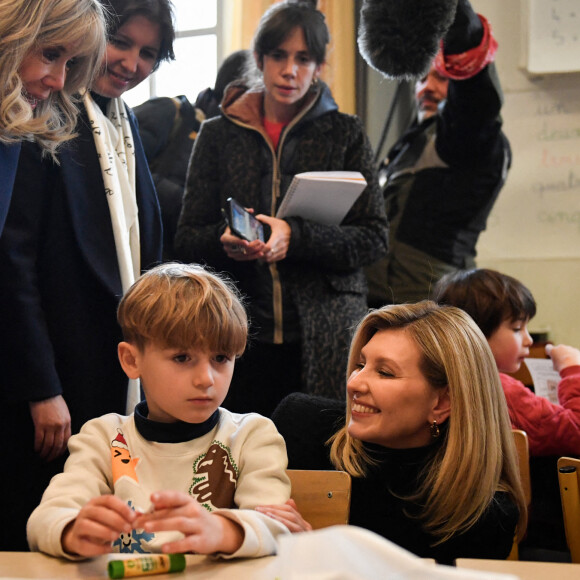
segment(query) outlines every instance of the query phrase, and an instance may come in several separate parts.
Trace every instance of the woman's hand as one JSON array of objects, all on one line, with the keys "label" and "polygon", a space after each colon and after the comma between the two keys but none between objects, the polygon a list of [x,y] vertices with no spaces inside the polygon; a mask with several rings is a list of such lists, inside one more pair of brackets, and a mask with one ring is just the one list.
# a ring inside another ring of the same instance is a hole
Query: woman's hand
[{"label": "woman's hand", "polygon": [[35,430],[34,448],[41,458],[48,462],[63,454],[66,450],[68,441],[71,435],[71,417],[66,403],[61,395],[59,395],[43,400],[29,403],[29,407]]},{"label": "woman's hand", "polygon": [[262,222],[270,226],[271,230],[271,235],[264,249],[263,256],[264,261],[268,263],[273,263],[285,259],[289,247],[291,236],[291,230],[290,226],[285,220],[260,214],[256,217]]},{"label": "woman's hand", "polygon": [[153,511],[138,516],[133,524],[136,529],[142,528],[148,532],[175,531],[181,532],[185,536],[183,539],[167,543],[162,546],[162,551],[166,553],[176,553],[193,552],[203,554],[209,554],[219,552],[227,554],[233,553],[239,549],[244,539],[243,529],[236,523],[218,513],[210,513],[192,497],[186,493],[175,491],[160,491],[152,494],[151,499],[153,506]]},{"label": "woman's hand", "polygon": [[220,242],[222,243],[225,253],[232,259],[239,261],[250,261],[263,258],[266,244],[260,240],[255,240],[249,242],[232,234],[229,225],[220,238]]},{"label": "woman's hand", "polygon": [[293,499],[289,499],[284,505],[270,505],[258,506],[254,509],[259,512],[264,514],[282,523],[293,533],[312,531],[312,526],[306,521],[302,517]]}]

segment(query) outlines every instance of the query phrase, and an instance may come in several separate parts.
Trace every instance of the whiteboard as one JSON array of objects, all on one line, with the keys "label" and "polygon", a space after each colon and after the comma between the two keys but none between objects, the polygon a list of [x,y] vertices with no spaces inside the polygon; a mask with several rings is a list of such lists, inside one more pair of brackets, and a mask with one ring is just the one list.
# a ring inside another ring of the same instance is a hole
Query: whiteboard
[{"label": "whiteboard", "polygon": [[580,0],[523,0],[523,30],[524,54],[528,54],[525,65],[529,72],[538,74],[545,73],[559,73],[580,71]]},{"label": "whiteboard", "polygon": [[481,235],[478,245],[478,255],[482,258],[547,259],[580,257],[580,87],[556,91],[527,91],[507,94],[502,112],[505,120],[504,131],[510,141],[513,153],[513,163],[506,182],[488,220],[488,230]]}]

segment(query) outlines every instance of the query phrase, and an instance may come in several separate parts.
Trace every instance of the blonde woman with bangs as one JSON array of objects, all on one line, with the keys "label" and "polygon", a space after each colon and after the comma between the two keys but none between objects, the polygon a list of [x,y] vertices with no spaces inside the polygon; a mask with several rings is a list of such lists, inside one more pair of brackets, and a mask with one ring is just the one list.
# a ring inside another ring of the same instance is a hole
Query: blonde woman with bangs
[{"label": "blonde woman with bangs", "polygon": [[89,85],[104,53],[106,43],[105,24],[102,7],[97,0],[0,0],[0,94],[0,234],[2,230],[10,200],[20,148],[20,140],[33,139],[48,153],[54,155],[57,146],[73,136],[78,112],[73,95]]},{"label": "blonde woman with bangs", "polygon": [[[370,312],[357,327],[351,346],[348,365],[346,417],[342,428],[331,437],[329,459],[334,468],[347,471],[353,478],[350,523],[372,530],[420,556],[433,558],[442,563],[451,563],[457,557],[507,558],[516,533],[520,537],[525,529],[527,513],[517,467],[516,456],[507,409],[493,357],[484,336],[469,316],[455,307],[440,307],[426,300],[416,304],[387,306]],[[308,435],[308,426],[299,442],[286,426],[298,415],[307,424],[323,421],[330,431],[343,410],[322,399],[310,401],[310,418],[302,414],[309,402],[303,395],[293,395],[280,405],[272,418],[287,441],[290,468],[305,468],[306,454],[315,443],[303,444]],[[265,510],[297,531],[308,527],[289,506],[273,509],[269,505]]]}]

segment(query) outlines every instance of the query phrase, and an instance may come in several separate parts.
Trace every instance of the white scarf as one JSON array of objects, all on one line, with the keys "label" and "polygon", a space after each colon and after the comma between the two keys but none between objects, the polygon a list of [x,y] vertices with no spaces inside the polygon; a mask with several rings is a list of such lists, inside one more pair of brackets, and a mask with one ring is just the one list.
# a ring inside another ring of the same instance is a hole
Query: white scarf
[{"label": "white scarf", "polygon": [[[135,152],[133,136],[122,98],[110,99],[106,117],[86,90],[83,100],[91,125],[104,183],[112,224],[123,293],[126,292],[140,274],[140,238],[136,192],[135,167]],[[127,399],[126,413],[130,415],[141,398],[138,380],[129,380]]]}]

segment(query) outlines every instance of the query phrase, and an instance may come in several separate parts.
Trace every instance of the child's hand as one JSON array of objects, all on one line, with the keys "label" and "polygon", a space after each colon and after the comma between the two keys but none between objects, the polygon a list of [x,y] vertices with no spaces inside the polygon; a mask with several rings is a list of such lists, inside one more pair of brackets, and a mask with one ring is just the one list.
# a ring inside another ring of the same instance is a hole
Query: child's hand
[{"label": "child's hand", "polygon": [[218,514],[211,514],[192,497],[184,493],[176,491],[161,491],[152,494],[151,499],[153,506],[152,512],[142,514],[135,520],[135,527],[142,528],[147,532],[178,531],[186,535],[183,539],[162,545],[162,551],[168,553],[180,553],[193,552],[201,554],[209,554],[217,552],[231,554],[238,550],[242,543],[244,535],[243,529],[236,523]]},{"label": "child's hand", "polygon": [[104,495],[89,500],[80,511],[76,518],[65,527],[62,536],[62,544],[64,551],[73,554],[89,557],[97,556],[111,552],[111,543],[117,539],[120,533],[130,533],[133,528],[133,522],[137,515],[125,502],[113,495]]},{"label": "child's hand", "polygon": [[270,505],[258,506],[254,509],[282,523],[293,533],[308,531],[312,531],[312,526],[306,521],[302,517],[293,499],[289,499],[284,505]]},{"label": "child's hand", "polygon": [[556,346],[549,344],[545,346],[546,353],[552,360],[554,369],[558,372],[560,372],[564,369],[570,366],[580,365],[580,350],[570,346],[561,344]]}]

